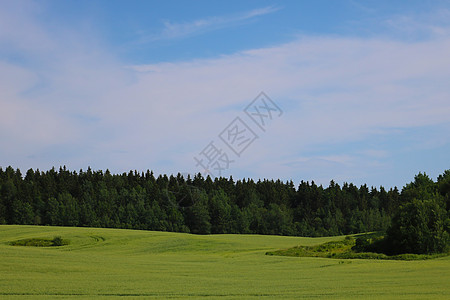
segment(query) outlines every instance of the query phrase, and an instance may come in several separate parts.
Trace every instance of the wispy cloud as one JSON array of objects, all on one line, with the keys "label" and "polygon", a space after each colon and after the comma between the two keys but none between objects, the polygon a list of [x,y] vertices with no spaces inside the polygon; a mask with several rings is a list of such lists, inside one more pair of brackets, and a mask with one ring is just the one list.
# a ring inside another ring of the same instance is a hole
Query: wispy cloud
[{"label": "wispy cloud", "polygon": [[177,23],[169,21],[165,21],[163,30],[159,33],[145,36],[141,38],[141,42],[147,42],[159,40],[164,40],[179,39],[210,32],[216,30],[238,25],[261,16],[273,13],[281,9],[279,8],[281,7],[269,6],[237,14],[225,16],[215,16],[183,23]]},{"label": "wispy cloud", "polygon": [[390,31],[396,32],[400,35],[415,39],[420,38],[433,36],[437,37],[450,35],[450,9],[442,8],[431,12],[402,15],[396,15],[387,19],[383,22]]}]

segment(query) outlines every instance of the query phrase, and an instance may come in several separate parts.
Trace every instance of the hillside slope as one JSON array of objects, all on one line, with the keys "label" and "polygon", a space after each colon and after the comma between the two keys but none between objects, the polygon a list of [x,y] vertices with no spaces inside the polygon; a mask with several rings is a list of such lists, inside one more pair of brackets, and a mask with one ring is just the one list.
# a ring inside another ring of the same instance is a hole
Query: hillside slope
[{"label": "hillside slope", "polygon": [[[301,245],[314,245],[344,237],[313,238],[247,235],[213,235],[203,236],[175,233],[111,229],[23,226],[1,225],[0,230],[0,299],[78,299],[101,298],[108,299],[125,296],[129,299],[150,298],[204,298],[241,299],[318,297],[335,298],[357,298],[366,297],[406,299],[444,299],[450,297],[450,258],[423,261],[407,262],[403,261],[337,260],[321,258],[299,258],[266,256],[265,251]],[[70,245],[44,248],[38,247],[11,246],[8,242],[29,238],[52,238],[57,236],[70,240]]]}]

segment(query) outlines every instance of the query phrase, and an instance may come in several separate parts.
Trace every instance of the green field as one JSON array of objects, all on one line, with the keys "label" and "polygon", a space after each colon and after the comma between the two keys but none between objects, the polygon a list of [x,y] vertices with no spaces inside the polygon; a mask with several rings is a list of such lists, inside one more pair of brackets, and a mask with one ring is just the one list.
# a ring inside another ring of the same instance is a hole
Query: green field
[{"label": "green field", "polygon": [[[177,233],[109,229],[23,226],[1,225],[0,230],[0,299],[83,299],[96,298],[111,299],[115,298],[138,299],[184,298],[233,299],[282,299],[319,298],[346,299],[350,298],[411,299],[450,299],[450,257],[421,261],[342,260],[325,258],[268,256],[264,252],[301,245],[314,245],[344,237],[311,238],[246,235],[215,235],[201,236]],[[71,244],[60,247],[36,247],[10,246],[9,242],[31,238],[53,239],[56,235],[68,240]]]}]

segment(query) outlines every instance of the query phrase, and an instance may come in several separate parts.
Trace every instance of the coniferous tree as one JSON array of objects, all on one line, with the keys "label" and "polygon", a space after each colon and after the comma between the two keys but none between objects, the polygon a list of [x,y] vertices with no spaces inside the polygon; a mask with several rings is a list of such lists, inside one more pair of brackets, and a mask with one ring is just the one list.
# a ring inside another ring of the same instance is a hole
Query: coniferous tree
[{"label": "coniferous tree", "polygon": [[[346,182],[341,186],[333,181],[326,187],[302,181],[296,190],[292,181],[283,183],[279,180],[262,180],[244,179],[236,181],[232,178],[205,178],[198,174],[193,177],[159,175],[156,179],[152,171],[142,172],[133,171],[116,175],[106,171],[94,171],[90,169],[70,172],[63,166],[57,171],[53,168],[45,172],[28,170],[24,178],[19,170],[8,167],[0,170],[0,224],[35,224],[126,228],[201,233],[242,233],[320,236],[386,230],[398,208],[414,202],[418,211],[425,211],[429,220],[439,219],[439,222],[430,221],[420,228],[439,236],[439,232],[448,232],[450,227],[450,170],[445,172],[434,182],[425,174],[419,173],[412,182],[404,187],[401,192],[395,187],[387,191],[382,187],[369,189],[366,184],[359,187]],[[415,203],[415,199],[423,202],[430,201],[440,207],[438,215],[430,213],[438,211],[431,204]],[[433,248],[440,248],[439,243],[424,237]],[[445,234],[441,233],[439,240],[445,240]],[[395,232],[395,221],[390,232]]]}]

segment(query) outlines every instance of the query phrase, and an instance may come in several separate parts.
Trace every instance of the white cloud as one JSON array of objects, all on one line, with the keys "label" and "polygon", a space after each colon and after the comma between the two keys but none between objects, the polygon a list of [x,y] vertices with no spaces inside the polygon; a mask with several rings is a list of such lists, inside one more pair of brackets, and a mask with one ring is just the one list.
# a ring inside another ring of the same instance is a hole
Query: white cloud
[{"label": "white cloud", "polygon": [[[132,66],[126,66],[99,45],[86,42],[94,37],[81,34],[66,37],[60,32],[47,31],[32,15],[26,14],[18,19],[26,20],[24,27],[19,24],[6,35],[0,35],[0,42],[21,46],[21,40],[27,40],[25,50],[22,46],[14,48],[24,55],[31,53],[32,64],[17,64],[3,60],[0,65],[0,106],[2,114],[0,121],[0,155],[5,163],[26,169],[30,167],[46,168],[63,163],[74,170],[88,165],[114,171],[149,168],[164,173],[183,171],[196,173],[193,158],[261,91],[265,91],[285,112],[268,129],[236,162],[230,171],[238,176],[273,177],[300,179],[315,178],[325,184],[331,179],[346,181],[367,176],[386,167],[387,148],[348,149],[333,153],[333,145],[364,140],[372,136],[391,134],[393,127],[401,135],[402,130],[428,126],[448,129],[450,63],[450,37],[441,36],[415,42],[395,41],[384,38],[305,37],[276,47],[252,50],[212,59],[200,59],[187,62]],[[26,30],[31,27],[50,45],[49,50],[25,35]],[[271,9],[247,13],[241,20],[268,13]],[[317,147],[328,148],[325,154],[305,155]],[[226,20],[218,21],[210,20],[205,22],[228,24]],[[200,21],[192,30],[206,25]],[[22,34],[13,42],[16,31]],[[182,26],[172,32],[186,30]]]}]

